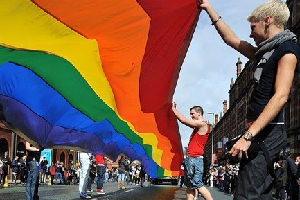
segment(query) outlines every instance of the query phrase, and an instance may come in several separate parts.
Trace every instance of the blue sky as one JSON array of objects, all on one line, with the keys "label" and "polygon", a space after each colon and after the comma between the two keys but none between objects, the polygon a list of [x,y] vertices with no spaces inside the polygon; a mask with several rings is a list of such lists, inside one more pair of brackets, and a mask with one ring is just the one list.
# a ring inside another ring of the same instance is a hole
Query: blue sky
[{"label": "blue sky", "polygon": [[[239,56],[242,62],[242,68],[248,59],[224,43],[213,26],[206,12],[202,10],[192,41],[181,69],[175,92],[173,99],[177,104],[178,110],[189,118],[189,108],[195,105],[201,105],[205,111],[204,119],[213,122],[213,116],[206,113],[212,112],[220,115],[223,110],[223,101],[229,99],[228,94],[231,78],[236,79],[236,63]],[[254,44],[253,40],[249,38],[250,32],[250,27],[249,23],[246,19],[256,7],[267,1],[264,0],[210,0],[211,4],[222,18],[231,28],[239,38]],[[183,147],[187,146],[190,134],[193,130],[179,123],[179,129]]]}]

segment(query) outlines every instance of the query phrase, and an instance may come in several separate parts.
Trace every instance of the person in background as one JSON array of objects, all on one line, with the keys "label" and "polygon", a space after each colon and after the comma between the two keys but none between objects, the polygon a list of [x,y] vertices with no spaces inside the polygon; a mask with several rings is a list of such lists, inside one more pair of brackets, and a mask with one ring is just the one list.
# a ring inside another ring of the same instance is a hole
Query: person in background
[{"label": "person in background", "polygon": [[118,188],[121,189],[125,189],[125,164],[126,166],[125,162],[126,162],[125,156],[122,155],[119,161],[118,162]]},{"label": "person in background", "polygon": [[48,162],[45,158],[44,156],[43,156],[40,162],[41,170],[41,178],[40,182],[43,183],[47,182],[46,181],[47,169]]},{"label": "person in background", "polygon": [[140,177],[140,183],[141,187],[145,187],[143,185],[145,181],[145,173],[146,175],[144,168],[144,167],[142,164],[140,167],[140,175],[139,173]]},{"label": "person in background", "polygon": [[133,161],[131,167],[132,180],[131,178],[132,181],[132,184],[135,184],[136,180],[136,172],[137,168],[136,170],[136,165]]},{"label": "person in background", "polygon": [[286,160],[279,160],[278,162],[274,163],[274,171],[276,179],[275,180],[275,195],[276,199],[284,200],[287,199],[286,187],[287,177],[287,171]]},{"label": "person in background", "polygon": [[[33,151],[32,152],[28,152],[27,165],[28,172],[26,186],[26,200],[32,200],[39,199],[38,195],[37,194],[38,191],[34,191],[36,190],[36,185],[38,181],[38,172],[39,174],[38,165],[39,155],[36,154],[39,154]],[[34,197],[35,196],[37,197]]]},{"label": "person in background", "polygon": [[68,170],[69,174],[68,179],[69,184],[74,184],[75,174],[74,165],[73,161],[70,161],[69,163]]},{"label": "person in background", "polygon": [[79,152],[79,158],[81,166],[81,170],[80,177],[79,186],[80,198],[83,199],[89,199],[92,197],[87,194],[87,186],[89,173],[91,161],[90,163],[90,157],[89,153],[81,152]]},{"label": "person in background", "polygon": [[105,183],[109,182],[109,171],[111,170],[107,169],[106,168],[105,175],[105,182],[104,180]]},{"label": "person in background", "polygon": [[2,181],[3,171],[3,164],[1,156],[0,159],[0,187],[2,185]]},{"label": "person in background", "polygon": [[295,164],[296,162],[297,167],[296,180],[298,188],[298,196],[300,199],[300,155],[296,156],[296,157],[295,161],[296,160]]},{"label": "person in background", "polygon": [[19,156],[16,155],[14,159],[13,159],[11,163],[12,175],[12,183],[13,181],[16,185],[18,174],[19,176],[20,167]]},{"label": "person in background", "polygon": [[74,184],[79,184],[80,170],[80,162],[76,162],[74,166],[73,164],[73,168],[72,168],[74,172],[74,176],[73,180]]},{"label": "person in background", "polygon": [[96,166],[97,172],[97,194],[105,194],[105,192],[103,190],[103,184],[105,176],[106,170],[106,165],[104,156],[99,154],[96,154],[95,156],[96,162],[97,168]]},{"label": "person in background", "polygon": [[4,186],[6,179],[6,178],[8,174],[8,166],[11,165],[11,159],[9,157],[8,152],[7,150],[4,154],[4,156],[2,158],[3,165],[2,168],[2,183]]},{"label": "person in background", "polygon": [[[33,157],[37,163],[38,167],[39,165],[38,160],[39,162],[41,155],[42,150],[43,152],[43,148],[40,149],[33,146],[28,143],[26,143],[26,150],[28,150],[28,156],[27,163],[33,160]],[[39,200],[38,190],[39,188],[39,170],[37,167],[37,175],[35,183],[34,193],[33,196],[33,200]],[[35,174],[32,175],[35,177]],[[29,171],[28,174],[29,176]],[[26,184],[28,181],[27,179],[27,181]],[[32,184],[31,186],[33,186]],[[27,188],[27,185],[26,186]]]},{"label": "person in background", "polygon": [[292,159],[292,156],[290,152],[290,149],[287,149],[285,153],[286,153],[287,172],[287,196],[288,196],[290,200],[299,200],[300,197],[298,196],[299,194],[298,190],[297,177],[297,167],[296,163],[294,159]]},{"label": "person in background", "polygon": [[135,177],[135,184],[138,185],[140,184],[140,169],[141,171],[140,165],[138,165],[136,166]]},{"label": "person in background", "polygon": [[[182,187],[184,183],[184,175],[181,175],[180,178],[180,187]],[[185,167],[184,161],[183,161],[180,166],[180,168],[184,173]]]},{"label": "person in background", "polygon": [[51,185],[55,184],[54,183],[53,181],[56,175],[56,167],[54,163],[55,162],[52,162],[50,168],[49,166],[49,171],[51,178]]},{"label": "person in background", "polygon": [[93,192],[92,188],[92,184],[94,183],[97,172],[96,165],[96,161],[94,156],[93,155],[90,157],[91,163],[89,173],[88,181],[87,186],[87,192],[89,193]]},{"label": "person in background", "polygon": [[58,184],[58,178],[59,180],[59,184],[64,184],[63,177],[63,172],[62,163],[61,165],[60,161],[57,161],[55,170],[56,174],[56,184]]},{"label": "person in background", "polygon": [[22,185],[26,184],[27,176],[28,170],[27,172],[26,161],[26,155],[23,155],[20,159],[20,181]]}]

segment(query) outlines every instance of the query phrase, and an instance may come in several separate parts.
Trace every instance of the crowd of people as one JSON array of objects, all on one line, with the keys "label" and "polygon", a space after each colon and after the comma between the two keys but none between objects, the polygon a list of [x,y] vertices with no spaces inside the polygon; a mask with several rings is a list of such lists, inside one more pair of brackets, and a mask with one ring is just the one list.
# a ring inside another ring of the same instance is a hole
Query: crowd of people
[{"label": "crowd of people", "polygon": [[[300,197],[300,156],[296,156],[294,159],[289,153],[281,153],[280,157],[274,163],[274,167],[272,195],[275,199],[282,200],[298,200]],[[239,169],[240,166],[238,162],[237,164],[220,164],[217,166],[212,168],[206,173],[204,177],[204,181],[206,185],[216,187],[222,192],[233,195],[237,184]]]},{"label": "crowd of people", "polygon": [[206,184],[211,186],[218,187],[220,191],[224,192],[228,194],[233,194],[234,192],[235,187],[237,183],[237,178],[238,174],[239,166],[238,164],[234,165],[229,164],[225,165],[219,165],[221,166],[211,168],[207,173],[205,177],[205,180]]},{"label": "crowd of people", "polygon": [[[107,163],[112,161],[103,156],[99,160],[99,156],[90,154],[89,153],[86,161],[88,165],[85,166],[81,158],[79,162],[75,163],[71,160],[66,168],[63,162],[58,161],[49,163],[43,155],[40,159],[38,157],[32,156],[28,159],[26,155],[16,156],[12,159],[8,156],[8,152],[5,152],[4,155],[0,156],[0,186],[3,187],[8,183],[8,176],[11,172],[11,185],[25,185],[32,194],[26,199],[33,199],[33,190],[36,184],[61,185],[80,185],[80,179],[82,180],[86,178],[86,183],[84,183],[85,191],[89,193],[93,191],[91,187],[93,183],[97,183],[97,194],[106,194],[103,190],[103,183],[115,182],[119,189],[126,189],[125,184],[133,184],[142,186],[145,181],[145,178],[148,178],[141,163],[137,161],[132,162],[130,159],[122,155],[118,162],[118,167],[107,168]],[[80,196],[84,198],[89,198],[89,196],[80,190]],[[83,171],[86,166],[86,175]],[[100,178],[102,182],[98,182]],[[34,180],[36,176],[38,179]]]},{"label": "crowd of people", "polygon": [[[41,184],[50,182],[51,185],[56,184],[62,184],[66,183],[71,184],[77,183],[76,178],[77,180],[79,176],[78,167],[71,162],[67,170],[66,168],[65,170],[63,162],[58,161],[49,165],[47,160],[43,156],[38,164],[38,168],[39,182]],[[0,157],[0,171],[1,179],[0,184],[2,185],[6,184],[6,179],[9,173],[9,168],[10,166],[12,176],[11,183],[25,185],[27,180],[29,167],[26,154],[22,156],[16,156],[11,160],[8,156]],[[5,152],[5,155],[8,155],[8,152]]]},{"label": "crowd of people", "polygon": [[296,200],[300,199],[300,155],[296,156],[295,159],[291,156],[289,152],[286,154],[281,154],[279,159],[278,161],[274,163],[274,175],[275,187],[274,189],[275,197],[280,200]]}]

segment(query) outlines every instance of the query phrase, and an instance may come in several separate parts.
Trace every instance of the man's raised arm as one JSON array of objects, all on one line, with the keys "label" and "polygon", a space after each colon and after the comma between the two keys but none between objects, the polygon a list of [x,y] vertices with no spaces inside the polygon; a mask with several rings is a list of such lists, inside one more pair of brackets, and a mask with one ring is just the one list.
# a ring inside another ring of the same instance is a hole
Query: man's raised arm
[{"label": "man's raised arm", "polygon": [[198,126],[198,128],[202,126],[206,125],[206,123],[204,121],[198,120],[187,119],[185,116],[180,113],[179,112],[176,107],[176,103],[174,101],[172,104],[172,110],[179,121],[184,124],[192,128],[197,128]]},{"label": "man's raised arm", "polygon": [[255,55],[256,49],[256,48],[246,41],[240,40],[227,24],[223,21],[221,17],[214,9],[210,4],[208,0],[198,0],[199,7],[207,12],[212,22],[212,25],[214,25],[219,34],[222,38],[225,43],[233,48],[238,51],[246,57],[250,59],[253,59]]}]

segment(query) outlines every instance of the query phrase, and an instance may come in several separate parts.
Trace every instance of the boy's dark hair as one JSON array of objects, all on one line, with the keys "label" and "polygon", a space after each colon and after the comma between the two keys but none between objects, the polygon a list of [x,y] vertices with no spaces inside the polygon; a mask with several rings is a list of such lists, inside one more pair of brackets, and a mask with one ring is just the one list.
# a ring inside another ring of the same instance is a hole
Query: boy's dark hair
[{"label": "boy's dark hair", "polygon": [[194,110],[199,113],[203,116],[204,112],[202,107],[200,106],[193,106],[193,107],[189,109],[191,110],[189,111]]}]

